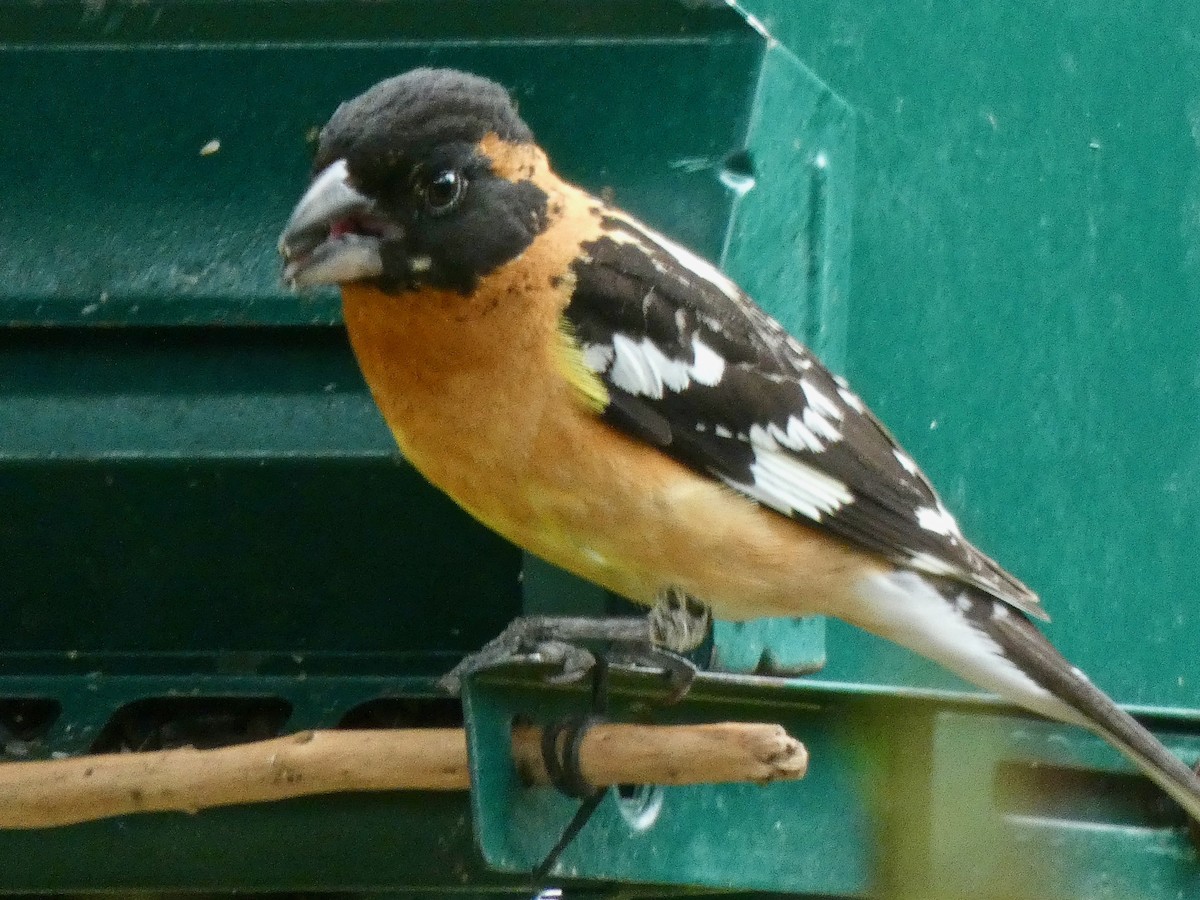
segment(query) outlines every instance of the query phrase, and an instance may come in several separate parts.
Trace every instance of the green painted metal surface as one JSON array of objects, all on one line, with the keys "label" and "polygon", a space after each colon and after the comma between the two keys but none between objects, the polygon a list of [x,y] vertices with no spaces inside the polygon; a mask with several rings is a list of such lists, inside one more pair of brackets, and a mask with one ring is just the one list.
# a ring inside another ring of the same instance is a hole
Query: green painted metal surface
[{"label": "green painted metal surface", "polygon": [[[332,324],[340,319],[334,291],[299,300],[281,289],[273,244],[309,168],[313,133],[341,101],[388,75],[419,65],[455,65],[495,77],[513,89],[527,118],[562,170],[593,188],[612,187],[628,205],[652,211],[690,243],[716,257],[723,242],[731,198],[710,167],[739,143],[760,51],[731,14],[701,9],[693,19],[679,3],[654,3],[646,15],[620,17],[621,3],[604,15],[577,4],[552,5],[533,16],[512,3],[456,4],[402,0],[387,4],[348,4],[335,19],[351,19],[360,7],[382,6],[388,25],[343,38],[323,32],[313,10],[290,30],[276,23],[290,17],[272,3],[185,4],[111,9],[90,24],[86,4],[50,4],[51,22],[76,18],[76,36],[66,26],[35,28],[39,5],[9,1],[2,6],[0,81],[8,88],[0,166],[10,179],[0,225],[7,237],[0,268],[0,321],[41,324]],[[653,119],[661,125],[635,146],[623,138]],[[542,37],[538,22],[564,31],[555,39]],[[418,22],[438,35],[411,34],[406,26]],[[643,34],[626,35],[628,20],[642,22]],[[484,42],[489,25],[506,31]],[[217,152],[200,153],[212,140],[221,143]]]},{"label": "green painted metal surface", "polygon": [[[845,370],[856,387],[925,468],[970,536],[1044,595],[1055,643],[1119,700],[1153,707],[1200,710],[1200,661],[1191,638],[1200,633],[1200,564],[1193,550],[1200,535],[1200,434],[1197,430],[1198,291],[1195,216],[1199,9],[1193,6],[1066,2],[1035,6],[814,2],[800,16],[787,0],[751,0],[745,4],[858,112],[853,262]],[[831,623],[829,677],[883,684],[962,685],[900,652]]]},{"label": "green painted metal surface", "polygon": [[[1114,697],[1160,717],[1149,720],[1189,762],[1200,752],[1192,737],[1200,708],[1196,542],[1200,437],[1197,422],[1196,136],[1199,12],[1192,6],[1062,3],[1034,7],[822,2],[807,5],[801,18],[787,2],[751,0],[747,5],[858,112],[854,253],[845,372],[940,487],[969,534],[1042,593],[1054,622],[1046,628],[1058,646]],[[1176,819],[1147,811],[1150,799],[1104,773],[1129,770],[1074,729],[1039,725],[1034,743],[1026,721],[936,717],[929,746],[933,810],[896,883],[943,886],[945,895],[1160,898],[1196,895],[1198,862]],[[960,681],[895,648],[831,621],[823,680],[859,690],[965,689]],[[1060,764],[1069,747],[1074,809],[1011,809],[993,787],[994,774]]]}]

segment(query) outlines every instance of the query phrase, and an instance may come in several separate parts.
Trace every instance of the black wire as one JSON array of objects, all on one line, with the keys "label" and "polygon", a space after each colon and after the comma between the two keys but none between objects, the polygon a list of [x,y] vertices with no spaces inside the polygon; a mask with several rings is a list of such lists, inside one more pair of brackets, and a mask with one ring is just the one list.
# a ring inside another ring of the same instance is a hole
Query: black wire
[{"label": "black wire", "polygon": [[531,874],[532,900],[539,900],[546,877],[591,818],[606,794],[608,788],[599,788],[589,783],[581,771],[580,750],[584,738],[591,727],[605,719],[609,704],[608,678],[609,670],[607,659],[598,654],[593,670],[591,714],[561,720],[544,729],[541,742],[543,760],[550,780],[559,791],[582,802],[555,845]]},{"label": "black wire", "polygon": [[541,893],[539,886],[557,863],[562,854],[576,838],[604,798],[606,791],[602,789],[597,791],[583,801],[557,842],[540,864],[532,872],[533,886],[533,897],[538,897]]},{"label": "black wire", "polygon": [[590,714],[561,720],[545,728],[542,733],[541,746],[543,761],[552,785],[568,797],[584,800],[589,798],[599,790],[584,777],[581,770],[580,751],[583,740],[590,728],[603,718]]}]

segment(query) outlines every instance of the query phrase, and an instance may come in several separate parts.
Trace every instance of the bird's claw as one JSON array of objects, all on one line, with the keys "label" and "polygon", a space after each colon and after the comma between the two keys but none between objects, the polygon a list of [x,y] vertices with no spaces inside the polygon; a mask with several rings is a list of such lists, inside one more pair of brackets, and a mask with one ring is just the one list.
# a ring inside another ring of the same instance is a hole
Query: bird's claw
[{"label": "bird's claw", "polygon": [[647,616],[653,647],[665,649],[679,655],[691,653],[703,645],[711,629],[712,615],[710,607],[681,589],[670,587],[662,591]]},{"label": "bird's claw", "polygon": [[615,658],[612,663],[618,666],[623,664],[660,671],[667,681],[668,694],[664,702],[668,705],[674,705],[686,697],[699,671],[698,667],[690,660],[674,652],[653,646],[648,646],[626,651]]},{"label": "bird's claw", "polygon": [[547,641],[540,645],[534,655],[538,657],[538,662],[547,663],[555,667],[557,671],[545,677],[548,683],[558,685],[576,683],[588,675],[596,666],[596,656],[586,648],[561,641]]},{"label": "bird's claw", "polygon": [[675,653],[653,646],[650,640],[650,627],[645,618],[591,619],[525,617],[516,619],[498,636],[477,652],[468,656],[438,681],[438,688],[452,695],[460,694],[463,680],[474,673],[503,665],[523,663],[551,666],[555,670],[544,679],[554,685],[575,683],[592,671],[596,664],[596,655],[576,641],[604,641],[622,645],[616,659],[635,665],[664,671],[670,691],[667,703],[676,703],[686,695],[697,673],[695,665]]},{"label": "bird's claw", "polygon": [[[585,628],[575,619],[517,618],[498,636],[477,652],[466,657],[438,681],[438,687],[446,693],[457,695],[465,678],[479,671],[515,663],[549,665],[557,669],[545,679],[552,684],[567,684],[576,682],[588,674],[595,665],[595,656],[591,651],[575,643],[572,639],[584,639],[596,636],[586,632],[595,630],[594,619]],[[622,628],[617,628],[612,638],[618,640],[623,639]]]}]

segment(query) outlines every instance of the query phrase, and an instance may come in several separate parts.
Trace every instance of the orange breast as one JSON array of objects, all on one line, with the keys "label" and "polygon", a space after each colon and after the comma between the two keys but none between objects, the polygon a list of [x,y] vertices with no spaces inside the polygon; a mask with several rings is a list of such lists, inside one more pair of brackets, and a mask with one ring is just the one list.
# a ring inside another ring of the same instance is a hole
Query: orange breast
[{"label": "orange breast", "polygon": [[427,290],[394,296],[354,284],[343,288],[344,320],[363,373],[404,454],[424,475],[480,521],[529,551],[644,605],[666,586],[681,588],[711,604],[719,617],[734,619],[821,611],[838,613],[849,600],[843,594],[851,569],[880,568],[880,563],[819,532],[779,516],[603,423],[589,410],[565,378],[555,357],[559,314],[568,302],[570,286],[563,278],[579,244],[599,232],[594,199],[566,187],[551,200],[558,213],[550,229],[520,258],[487,277],[471,296]]}]

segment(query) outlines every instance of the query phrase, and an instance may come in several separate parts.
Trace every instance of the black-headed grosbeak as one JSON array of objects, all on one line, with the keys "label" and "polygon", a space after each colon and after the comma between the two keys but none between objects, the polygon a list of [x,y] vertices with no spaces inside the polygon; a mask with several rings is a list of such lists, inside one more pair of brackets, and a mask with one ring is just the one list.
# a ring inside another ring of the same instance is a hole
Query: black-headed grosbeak
[{"label": "black-headed grosbeak", "polygon": [[321,133],[313,180],[279,240],[287,278],[294,286],[341,284],[346,327],[366,380],[403,453],[426,477],[480,521],[530,552],[643,605],[686,595],[725,619],[822,614],[835,616],[927,656],[982,687],[1039,714],[1090,729],[1117,746],[1196,819],[1200,818],[1200,779],[1054,650],[1028,618],[1046,618],[1035,594],[969,543],[922,473],[855,394],[712,265],[621,211],[558,178],[504,89],[487,79],[451,70],[419,69],[385,81],[339,107]]}]

